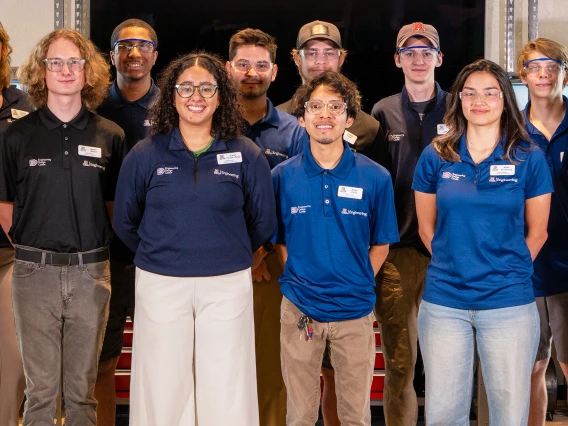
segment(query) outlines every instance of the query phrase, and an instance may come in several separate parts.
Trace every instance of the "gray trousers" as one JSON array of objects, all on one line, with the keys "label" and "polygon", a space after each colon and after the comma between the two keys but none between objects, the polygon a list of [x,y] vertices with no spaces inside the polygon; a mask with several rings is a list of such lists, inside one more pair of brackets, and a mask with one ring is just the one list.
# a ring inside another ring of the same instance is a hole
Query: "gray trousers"
[{"label": "gray trousers", "polygon": [[93,395],[97,372],[97,367],[107,320],[110,295],[110,269],[108,261],[88,264],[83,264],[80,256],[80,264],[75,266],[56,266],[16,260],[14,266],[12,282],[12,297],[18,345],[22,356],[26,381],[26,399],[23,422],[23,426],[52,426],[61,377],[67,426],[87,426],[96,425],[96,401]]}]

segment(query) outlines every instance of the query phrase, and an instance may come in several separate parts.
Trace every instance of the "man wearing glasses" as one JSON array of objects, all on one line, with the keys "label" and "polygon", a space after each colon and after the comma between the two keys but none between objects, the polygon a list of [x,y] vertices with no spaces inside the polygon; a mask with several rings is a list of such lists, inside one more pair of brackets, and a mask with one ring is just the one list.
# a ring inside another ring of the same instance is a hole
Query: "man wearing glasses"
[{"label": "man wearing glasses", "polygon": [[281,312],[281,331],[282,371],[288,394],[286,426],[313,426],[317,420],[319,405],[320,372],[326,345],[335,371],[335,380],[339,403],[338,418],[343,425],[371,426],[370,393],[375,355],[374,320],[374,279],[388,252],[388,244],[399,241],[391,179],[385,169],[362,155],[353,152],[343,138],[344,131],[351,126],[360,109],[360,96],[355,84],[337,72],[325,71],[299,88],[293,98],[294,113],[310,137],[309,149],[272,170],[276,198],[278,223],[274,239],[285,268],[280,280],[283,297]]},{"label": "man wearing glasses", "polygon": [[416,395],[413,384],[415,366],[417,355],[417,316],[423,290],[426,270],[430,257],[419,236],[414,196],[411,186],[415,167],[422,151],[434,137],[448,131],[442,120],[446,110],[446,94],[434,80],[434,70],[442,64],[438,32],[433,26],[418,22],[402,27],[398,33],[394,58],[396,66],[402,69],[405,77],[405,85],[400,93],[381,100],[373,106],[372,114],[380,123],[385,133],[387,141],[384,145],[376,145],[370,157],[390,171],[393,180],[400,237],[400,242],[391,246],[389,254],[377,278],[377,298],[376,311],[381,329],[381,342],[386,368],[384,395],[384,411],[386,424],[390,426],[408,426],[416,424],[418,412]]},{"label": "man wearing glasses", "polygon": [[[158,41],[156,33],[152,27],[144,21],[136,19],[129,19],[118,25],[111,34],[111,44],[110,59],[116,70],[116,78],[112,85],[106,98],[98,109],[98,114],[118,124],[125,132],[127,145],[129,150],[139,141],[148,136],[152,124],[147,118],[149,106],[159,91],[151,77],[151,70],[158,56],[157,47]],[[111,248],[111,277],[112,292],[109,316],[101,354],[95,391],[95,396],[98,400],[97,415],[99,423],[108,426],[114,426],[116,417],[115,376],[116,367],[122,350],[123,334],[127,316],[134,317],[134,281],[135,267],[133,263],[134,255],[117,236],[114,236]]]},{"label": "man wearing glasses", "polygon": [[35,46],[25,64],[19,68],[19,77],[37,110],[12,124],[0,138],[0,222],[16,247],[16,252],[12,280],[12,299],[18,344],[22,356],[26,380],[26,398],[23,425],[52,425],[58,391],[63,390],[67,425],[96,425],[94,389],[98,363],[108,311],[110,292],[109,246],[112,235],[111,217],[118,173],[126,151],[123,131],[114,123],[93,113],[102,101],[110,79],[109,66],[92,43],[75,30],[63,29],[48,34]]},{"label": "man wearing glasses", "polygon": [[536,358],[531,377],[531,392],[528,424],[532,426],[543,425],[546,419],[547,403],[547,394],[545,376],[551,353],[551,345],[554,340],[558,360],[564,375],[568,378],[568,266],[568,184],[567,174],[568,126],[567,98],[562,95],[568,81],[567,65],[568,61],[568,48],[554,41],[544,38],[539,38],[528,43],[522,50],[518,59],[518,72],[522,82],[527,86],[531,98],[524,111],[526,127],[532,141],[538,144],[546,155],[554,184],[548,226],[548,238],[534,262],[533,286],[540,318],[540,339]]},{"label": "man wearing glasses", "polygon": [[[226,68],[237,90],[244,117],[247,123],[246,135],[260,147],[268,160],[271,169],[287,159],[301,152],[308,146],[309,142],[306,132],[298,123],[297,119],[289,114],[276,109],[267,97],[267,91],[276,77],[278,68],[275,62],[277,46],[273,37],[261,30],[248,28],[235,33],[231,38],[229,44],[229,60],[226,64]],[[280,342],[279,338],[280,322],[280,308],[282,296],[278,279],[283,271],[271,244],[267,243],[255,253],[252,273],[253,285],[257,378],[260,424],[264,426],[277,426],[284,425],[286,420],[286,391],[283,381],[280,366]]]}]

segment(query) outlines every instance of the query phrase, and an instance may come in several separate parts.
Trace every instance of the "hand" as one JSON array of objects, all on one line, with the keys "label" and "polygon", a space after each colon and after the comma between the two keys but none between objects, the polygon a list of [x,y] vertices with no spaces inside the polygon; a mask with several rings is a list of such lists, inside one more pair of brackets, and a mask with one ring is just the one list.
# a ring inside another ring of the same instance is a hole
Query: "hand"
[{"label": "hand", "polygon": [[254,282],[261,282],[264,280],[268,281],[271,279],[271,275],[268,270],[267,266],[264,260],[262,260],[257,268],[252,271],[252,278]]}]

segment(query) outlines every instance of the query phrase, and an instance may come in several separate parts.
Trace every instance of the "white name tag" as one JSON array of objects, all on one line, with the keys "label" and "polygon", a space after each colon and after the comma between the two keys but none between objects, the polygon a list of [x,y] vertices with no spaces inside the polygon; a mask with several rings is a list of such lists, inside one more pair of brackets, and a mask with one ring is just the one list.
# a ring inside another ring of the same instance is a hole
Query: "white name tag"
[{"label": "white name tag", "polygon": [[11,109],[11,114],[13,119],[18,119],[23,117],[29,114],[29,112],[24,111],[16,109]]},{"label": "white name tag", "polygon": [[355,199],[362,199],[363,192],[362,188],[351,187],[345,186],[339,186],[338,189],[338,197],[348,198]]},{"label": "white name tag", "polygon": [[560,160],[562,163],[563,160],[564,152],[561,152],[560,155]]},{"label": "white name tag", "polygon": [[438,124],[437,127],[437,134],[440,135],[446,134],[446,133],[450,130],[448,126],[444,124]]},{"label": "white name tag", "polygon": [[79,155],[97,158],[101,158],[101,154],[102,154],[101,148],[88,146],[80,145],[78,147],[78,151]]},{"label": "white name tag", "polygon": [[493,176],[513,176],[515,173],[515,165],[494,165],[490,167],[490,175]]},{"label": "white name tag", "polygon": [[217,154],[217,160],[219,165],[226,164],[237,163],[241,163],[242,161],[242,157],[241,152],[235,152],[233,153],[221,154]]},{"label": "white name tag", "polygon": [[347,130],[345,130],[343,135],[343,139],[345,139],[350,145],[354,145],[358,137],[352,133]]}]

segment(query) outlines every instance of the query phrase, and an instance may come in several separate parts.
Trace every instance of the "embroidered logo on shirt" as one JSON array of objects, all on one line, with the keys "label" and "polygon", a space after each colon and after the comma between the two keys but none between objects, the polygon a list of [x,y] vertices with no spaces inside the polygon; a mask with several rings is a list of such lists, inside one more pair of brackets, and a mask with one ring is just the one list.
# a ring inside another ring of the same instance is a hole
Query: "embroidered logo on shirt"
[{"label": "embroidered logo on shirt", "polygon": [[265,155],[272,155],[282,157],[286,159],[290,158],[286,154],[275,151],[272,150],[267,148],[265,151]]},{"label": "embroidered logo on shirt", "polygon": [[164,175],[168,175],[172,174],[174,170],[178,170],[178,167],[165,167],[161,168],[158,168],[156,172],[158,176]]},{"label": "embroidered logo on shirt", "polygon": [[518,179],[514,178],[504,178],[494,177],[490,177],[488,181],[491,182],[518,182]]},{"label": "embroidered logo on shirt", "polygon": [[465,175],[448,172],[443,172],[442,174],[442,178],[445,179],[449,179],[458,181],[460,178],[465,177]]},{"label": "embroidered logo on shirt", "polygon": [[298,214],[298,213],[302,214],[306,213],[307,209],[312,207],[310,206],[312,205],[305,205],[301,206],[291,207],[291,214]]},{"label": "embroidered logo on shirt", "polygon": [[30,167],[39,166],[46,166],[47,162],[49,162],[52,160],[50,159],[44,158],[41,158],[37,159],[30,159],[29,161],[29,165]]},{"label": "embroidered logo on shirt", "polygon": [[82,166],[91,167],[99,168],[99,169],[103,170],[107,169],[103,166],[95,163],[93,163],[87,160],[84,160],[82,164]]},{"label": "embroidered logo on shirt", "polygon": [[387,137],[387,140],[397,142],[401,140],[405,135],[404,133],[389,133]]},{"label": "embroidered logo on shirt", "polygon": [[368,216],[368,213],[355,211],[349,209],[343,208],[341,212],[341,214],[346,215],[358,215],[366,217]]},{"label": "embroidered logo on shirt", "polygon": [[237,174],[229,173],[225,171],[217,169],[215,169],[214,172],[215,175],[223,175],[236,178],[237,180],[239,177],[239,175]]}]

